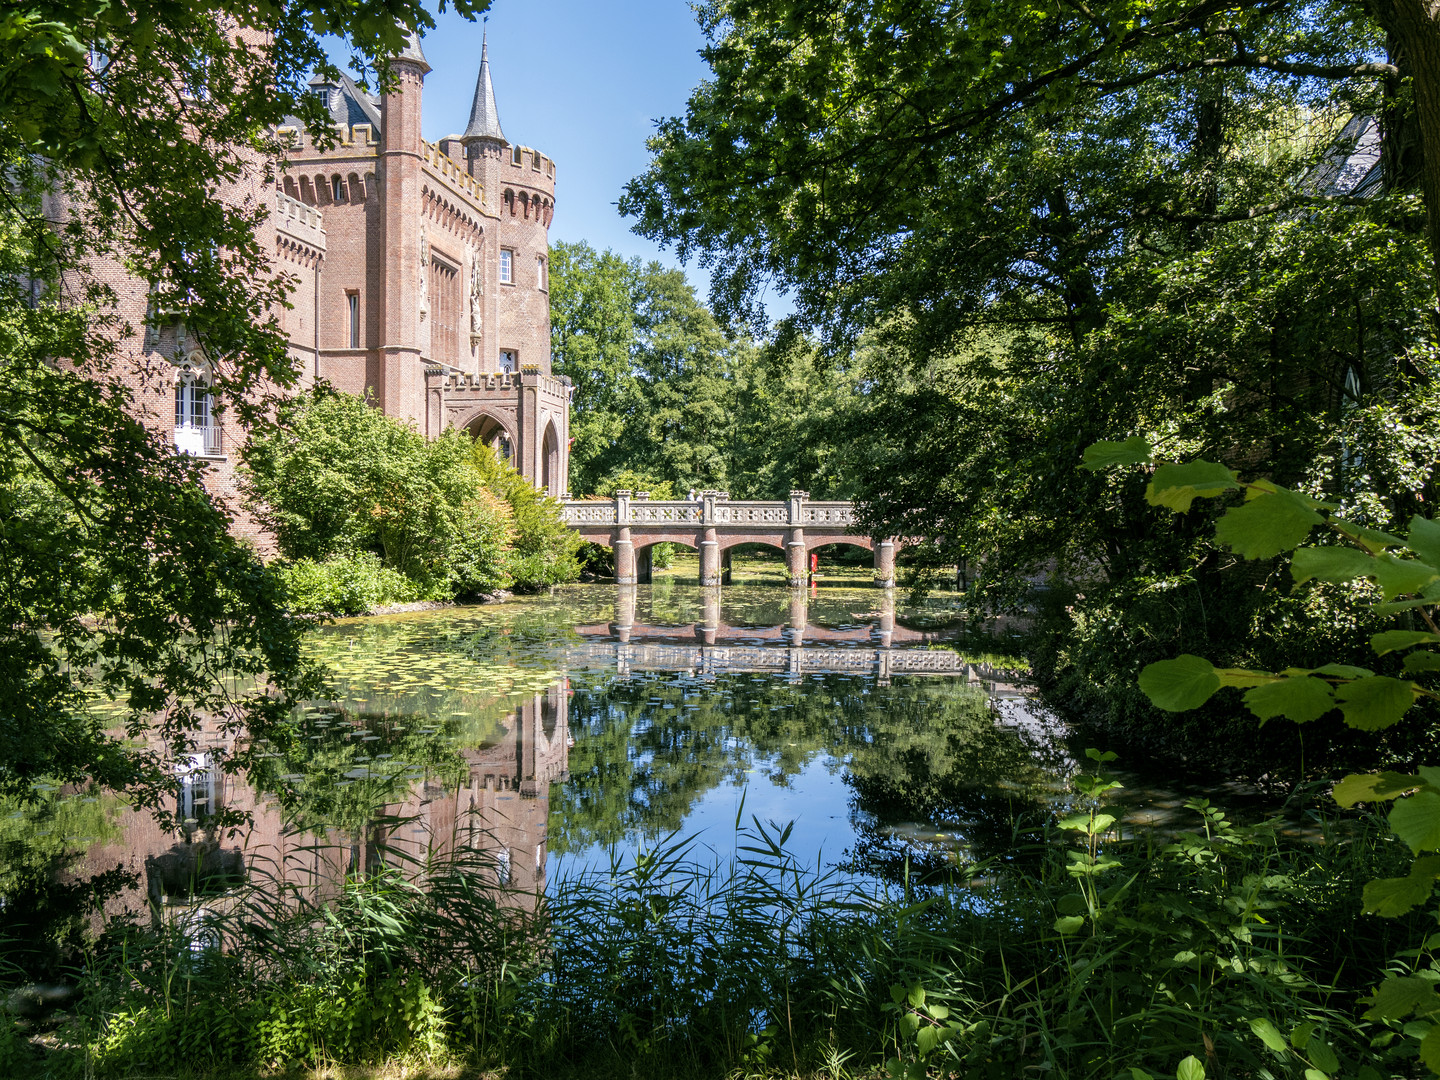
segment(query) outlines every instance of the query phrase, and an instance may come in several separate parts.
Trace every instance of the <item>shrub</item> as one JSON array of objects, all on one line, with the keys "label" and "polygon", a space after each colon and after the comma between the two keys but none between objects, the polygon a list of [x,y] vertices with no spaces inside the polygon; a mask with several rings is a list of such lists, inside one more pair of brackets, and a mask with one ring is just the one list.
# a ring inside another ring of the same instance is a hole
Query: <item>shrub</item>
[{"label": "shrub", "polygon": [[536,489],[512,466],[497,455],[492,447],[476,440],[471,450],[471,461],[487,489],[508,505],[513,547],[507,552],[506,567],[517,589],[535,589],[576,580],[580,570],[580,538],[561,521],[559,502]]},{"label": "shrub", "polygon": [[437,599],[483,592],[509,583],[505,553],[510,541],[509,511],[503,501],[487,490],[473,462],[469,438],[451,431],[432,441],[369,406],[364,400],[323,387],[285,403],[275,430],[255,438],[245,451],[244,481],[251,510],[274,533],[282,553],[289,559],[321,561],[368,552],[380,555],[384,565],[413,581],[419,598]]},{"label": "shrub", "polygon": [[309,614],[360,615],[385,604],[410,602],[417,598],[418,591],[414,583],[404,575],[383,565],[379,557],[369,551],[350,556],[340,554],[321,563],[306,558],[274,568],[285,589],[291,610]]}]

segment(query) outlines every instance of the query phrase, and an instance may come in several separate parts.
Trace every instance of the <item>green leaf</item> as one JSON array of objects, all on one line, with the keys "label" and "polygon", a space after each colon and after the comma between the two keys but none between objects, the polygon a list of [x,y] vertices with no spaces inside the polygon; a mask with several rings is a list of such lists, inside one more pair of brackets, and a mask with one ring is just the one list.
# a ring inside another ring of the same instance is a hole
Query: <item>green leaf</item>
[{"label": "green leaf", "polygon": [[1218,541],[1248,559],[1270,558],[1303,542],[1313,527],[1323,523],[1323,518],[1311,508],[1309,499],[1285,489],[1280,489],[1272,494],[1261,495],[1237,507],[1230,508],[1217,524],[1215,534]]},{"label": "green leaf", "polygon": [[1371,610],[1379,614],[1392,614],[1424,607],[1436,606],[1437,600],[1428,598],[1420,598],[1389,603],[1378,603],[1372,606]]},{"label": "green leaf", "polygon": [[1372,575],[1375,557],[1351,547],[1305,547],[1297,550],[1292,558],[1291,573],[1297,586],[1313,579],[1331,583],[1341,583]]},{"label": "green leaf", "polygon": [[1153,452],[1150,445],[1143,437],[1135,436],[1120,442],[1110,441],[1099,441],[1086,448],[1083,452],[1081,468],[1093,471],[1116,465],[1129,465],[1147,463],[1152,459]]},{"label": "green leaf", "polygon": [[1432,565],[1440,565],[1440,523],[1417,515],[1412,519],[1408,536],[1407,546],[1424,561]]},{"label": "green leaf", "polygon": [[1404,541],[1390,534],[1352,523],[1332,515],[1329,519],[1329,524],[1343,535],[1359,544],[1372,553],[1377,553],[1388,548],[1404,546]]},{"label": "green leaf", "polygon": [[1420,644],[1440,642],[1440,634],[1421,631],[1391,630],[1371,636],[1371,646],[1378,656]]},{"label": "green leaf", "polygon": [[1157,469],[1146,491],[1146,497],[1151,505],[1168,507],[1176,512],[1187,512],[1196,497],[1211,497],[1242,487],[1232,470],[1218,464],[1197,460],[1186,464],[1165,464]]},{"label": "green leaf", "polygon": [[1054,924],[1055,931],[1063,936],[1070,936],[1082,929],[1086,921],[1084,916],[1065,916],[1056,920]]},{"label": "green leaf", "polygon": [[1330,1080],[1330,1077],[1325,1073],[1317,1069],[1308,1067],[1303,1071],[1304,1080]]},{"label": "green leaf", "polygon": [[1407,674],[1417,674],[1440,670],[1440,653],[1425,651],[1411,652],[1404,658],[1403,667]]},{"label": "green leaf", "polygon": [[1177,712],[1195,708],[1203,704],[1220,688],[1221,682],[1213,666],[1208,660],[1187,653],[1173,659],[1155,662],[1145,666],[1139,677],[1139,686],[1155,706],[1166,711]]},{"label": "green leaf", "polygon": [[1334,1052],[1325,1040],[1317,1034],[1311,1037],[1307,1045],[1306,1054],[1313,1064],[1328,1074],[1338,1071],[1340,1067],[1340,1063]]},{"label": "green leaf", "polygon": [[1254,1018],[1248,1021],[1252,1031],[1271,1050],[1282,1053],[1287,1049],[1286,1043],[1282,1035],[1267,1018]]},{"label": "green leaf", "polygon": [[1285,672],[1289,674],[1311,674],[1352,680],[1370,676],[1375,673],[1370,670],[1359,666],[1329,663],[1320,667],[1303,671],[1297,670]]},{"label": "green leaf", "polygon": [[1440,792],[1426,788],[1396,802],[1388,818],[1392,830],[1415,852],[1440,849]]},{"label": "green leaf", "polygon": [[1350,774],[1335,785],[1332,795],[1342,807],[1349,808],[1361,802],[1388,800],[1420,787],[1423,781],[1417,776],[1392,772],[1385,772],[1376,774]]},{"label": "green leaf", "polygon": [[1435,985],[1427,980],[1413,976],[1388,976],[1368,998],[1361,998],[1371,1006],[1363,1015],[1365,1019],[1378,1020],[1401,1020],[1413,1014],[1423,1017],[1431,1016],[1440,1011],[1440,994],[1436,994]]},{"label": "green leaf", "polygon": [[1265,684],[1278,678],[1274,673],[1237,668],[1218,669],[1214,671],[1219,678],[1222,687],[1229,687],[1242,689]]},{"label": "green leaf", "polygon": [[1415,686],[1410,682],[1385,676],[1368,676],[1336,687],[1334,692],[1347,725],[1360,730],[1373,731],[1392,726],[1399,721],[1415,700]]},{"label": "green leaf", "polygon": [[1289,1039],[1291,1045],[1296,1051],[1300,1051],[1307,1045],[1317,1026],[1315,1022],[1305,1022],[1296,1026],[1290,1034]]},{"label": "green leaf", "polygon": [[1381,587],[1383,601],[1388,602],[1401,595],[1420,592],[1424,587],[1440,578],[1440,574],[1433,565],[1420,561],[1400,559],[1388,553],[1383,553],[1374,557],[1374,566],[1372,575]]},{"label": "green leaf", "polygon": [[1197,1057],[1190,1055],[1179,1064],[1176,1074],[1177,1080],[1205,1080],[1205,1070],[1203,1065]]},{"label": "green leaf", "polygon": [[1423,1063],[1434,1073],[1440,1073],[1440,1027],[1432,1027],[1421,1041],[1420,1052],[1420,1057]]},{"label": "green leaf", "polygon": [[1403,878],[1376,879],[1366,883],[1363,892],[1363,911],[1385,917],[1397,917],[1428,901],[1433,892],[1435,879],[1440,875],[1440,856],[1427,856],[1416,860],[1407,876]]},{"label": "green leaf", "polygon": [[927,1057],[934,1049],[938,1038],[938,1029],[928,1026],[919,1030],[917,1034],[917,1050],[921,1057]]},{"label": "green leaf", "polygon": [[1299,724],[1313,721],[1335,707],[1335,702],[1329,685],[1320,679],[1303,676],[1286,678],[1252,688],[1244,694],[1244,703],[1260,720],[1266,721],[1282,715]]}]

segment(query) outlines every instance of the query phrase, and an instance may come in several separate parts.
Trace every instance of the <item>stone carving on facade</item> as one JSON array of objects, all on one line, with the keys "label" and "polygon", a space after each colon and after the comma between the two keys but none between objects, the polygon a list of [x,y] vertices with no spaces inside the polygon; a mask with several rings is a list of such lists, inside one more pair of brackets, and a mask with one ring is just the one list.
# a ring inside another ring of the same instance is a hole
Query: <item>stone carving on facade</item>
[{"label": "stone carving on facade", "polygon": [[420,322],[424,321],[428,313],[428,283],[430,256],[430,252],[427,229],[423,224],[420,231],[419,260],[418,309]]},{"label": "stone carving on facade", "polygon": [[470,335],[472,347],[479,344],[483,329],[483,317],[482,306],[483,284],[482,267],[479,249],[467,243],[468,263],[470,279],[469,290],[469,311]]}]

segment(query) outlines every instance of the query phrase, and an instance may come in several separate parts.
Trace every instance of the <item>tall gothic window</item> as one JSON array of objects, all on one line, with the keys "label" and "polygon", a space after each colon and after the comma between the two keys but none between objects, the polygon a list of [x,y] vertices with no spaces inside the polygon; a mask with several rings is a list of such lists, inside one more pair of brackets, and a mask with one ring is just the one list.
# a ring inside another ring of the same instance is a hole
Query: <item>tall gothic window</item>
[{"label": "tall gothic window", "polygon": [[221,452],[220,427],[213,414],[213,396],[210,392],[208,376],[201,363],[193,359],[183,364],[177,374],[175,390],[175,426],[174,441],[177,452],[198,456],[218,456]]},{"label": "tall gothic window", "polygon": [[348,318],[348,348],[355,349],[360,347],[359,312],[359,299],[358,292],[347,292]]}]

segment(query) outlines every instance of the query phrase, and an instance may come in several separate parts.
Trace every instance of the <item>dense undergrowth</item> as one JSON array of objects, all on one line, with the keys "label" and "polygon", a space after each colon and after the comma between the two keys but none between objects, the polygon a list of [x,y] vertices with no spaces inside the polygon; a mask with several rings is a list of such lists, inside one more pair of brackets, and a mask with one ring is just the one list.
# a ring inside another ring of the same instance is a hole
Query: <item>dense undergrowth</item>
[{"label": "dense undergrowth", "polygon": [[[497,889],[497,868],[478,853],[414,863],[392,852],[392,867],[348,882],[324,899],[273,877],[159,930],[112,922],[86,956],[77,1007],[39,1050],[18,1025],[0,1028],[0,1074],[41,1077],[231,1075],[233,1071],[397,1060],[504,1070],[508,1076],[731,1076],[735,1075],[1169,1077],[1191,1056],[1212,1077],[1419,1076],[1394,1030],[1359,1019],[1385,961],[1416,938],[1412,925],[1360,915],[1360,882],[1401,868],[1408,855],[1376,819],[1310,816],[1308,837],[1291,839],[1278,823],[1239,827],[1203,801],[1190,805],[1195,831],[1170,835],[1131,831],[1108,817],[1102,799],[1109,781],[1084,775],[1057,819],[1017,829],[1013,856],[999,863],[884,884],[806,868],[786,849],[788,830],[757,823],[741,834],[737,861],[717,868],[694,857],[693,843],[673,838],[625,864],[560,882],[540,902]],[[1402,962],[1430,971],[1429,955]]]}]

